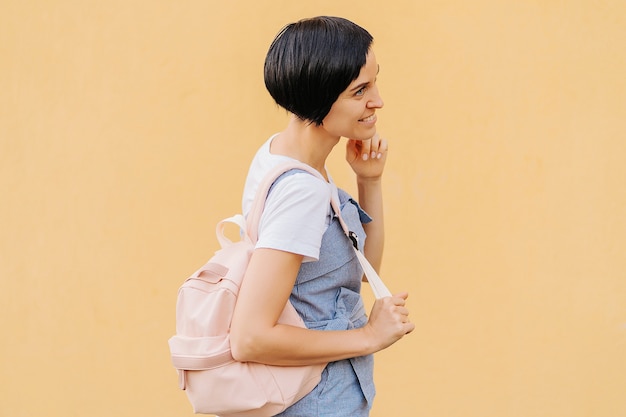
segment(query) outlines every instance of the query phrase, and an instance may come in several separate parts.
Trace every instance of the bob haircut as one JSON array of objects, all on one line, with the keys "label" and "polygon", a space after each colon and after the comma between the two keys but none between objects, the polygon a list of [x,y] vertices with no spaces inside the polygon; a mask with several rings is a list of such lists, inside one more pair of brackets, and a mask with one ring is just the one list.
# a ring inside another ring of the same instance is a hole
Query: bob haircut
[{"label": "bob haircut", "polygon": [[302,119],[320,126],[334,103],[342,92],[356,79],[365,63],[373,38],[365,29],[348,20],[338,17],[322,16],[308,19],[304,19],[286,26],[280,31],[272,43],[266,56],[264,68],[264,78],[266,87],[277,104]]}]

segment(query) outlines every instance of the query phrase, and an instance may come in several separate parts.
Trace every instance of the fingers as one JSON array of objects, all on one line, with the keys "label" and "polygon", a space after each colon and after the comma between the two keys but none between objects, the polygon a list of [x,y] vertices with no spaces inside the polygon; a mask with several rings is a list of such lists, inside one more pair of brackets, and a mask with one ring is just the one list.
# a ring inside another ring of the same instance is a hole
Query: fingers
[{"label": "fingers", "polygon": [[410,333],[415,329],[416,325],[409,320],[407,320],[403,325],[404,327],[403,332],[404,330],[404,335],[406,335]]},{"label": "fingers", "polygon": [[350,139],[347,145],[349,150],[354,154],[354,158],[360,158],[364,161],[372,159],[382,159],[388,149],[388,145],[387,140],[382,138],[376,133],[371,139],[361,140]]},{"label": "fingers", "polygon": [[409,321],[409,310],[405,305],[405,301],[408,297],[408,293],[400,293],[393,296],[383,298],[375,300],[367,325],[375,342],[379,346],[377,350],[383,349],[393,344],[415,329],[415,325]]},{"label": "fingers", "polygon": [[361,141],[362,145],[360,151],[361,157],[365,162],[369,159],[381,159],[387,151],[388,144],[386,140],[382,138],[381,139],[377,132],[371,139]]},{"label": "fingers", "polygon": [[346,146],[347,153],[346,154],[346,159],[351,163],[362,157],[361,156],[362,148],[362,142],[354,139],[349,139]]},{"label": "fingers", "polygon": [[368,140],[364,140],[360,141],[359,151],[360,155],[363,160],[367,160],[370,157],[372,139],[366,139]]},{"label": "fingers", "polygon": [[406,306],[406,300],[408,297],[408,293],[406,292],[395,294],[392,298],[394,303],[396,307],[394,312],[399,315],[400,322],[404,325],[404,330],[405,334],[407,334],[414,330],[415,326],[414,324],[410,322],[409,315],[409,311]]},{"label": "fingers", "polygon": [[415,325],[410,322],[409,315],[409,310],[406,306],[406,301],[408,297],[408,292],[402,292],[389,297],[390,310],[395,319],[397,323],[401,324],[403,328],[404,334],[410,333],[414,329]]},{"label": "fingers", "polygon": [[402,300],[406,300],[408,297],[408,292],[402,292],[393,295],[394,298],[401,298]]}]

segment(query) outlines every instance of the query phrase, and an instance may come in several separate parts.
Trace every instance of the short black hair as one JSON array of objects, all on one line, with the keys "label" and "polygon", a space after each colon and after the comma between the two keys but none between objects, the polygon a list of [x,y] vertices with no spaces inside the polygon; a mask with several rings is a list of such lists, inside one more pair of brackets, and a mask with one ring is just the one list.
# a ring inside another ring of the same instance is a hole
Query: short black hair
[{"label": "short black hair", "polygon": [[286,26],[280,31],[272,43],[266,56],[264,68],[264,78],[266,87],[276,103],[301,119],[320,125],[341,93],[356,79],[365,63],[373,38],[365,29],[344,18],[327,16],[320,16],[315,18],[304,19]]}]

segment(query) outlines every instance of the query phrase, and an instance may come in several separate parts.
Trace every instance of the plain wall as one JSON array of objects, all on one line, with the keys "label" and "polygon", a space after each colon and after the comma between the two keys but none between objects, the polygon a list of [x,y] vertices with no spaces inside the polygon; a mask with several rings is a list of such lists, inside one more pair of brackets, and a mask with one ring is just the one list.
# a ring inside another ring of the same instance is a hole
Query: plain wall
[{"label": "plain wall", "polygon": [[[384,183],[387,235],[382,275],[393,291],[408,290],[415,332],[376,357],[377,397],[373,417],[618,417],[626,414],[626,3],[619,1],[408,0],[391,2],[291,1],[1,1],[0,5],[0,351],[0,416],[161,417],[193,415],[170,363],[167,339],[174,333],[174,306],[178,285],[216,250],[215,222],[240,211],[240,196],[248,164],[258,145],[284,125],[288,117],[274,105],[263,86],[262,65],[268,45],[283,24],[305,17],[323,14],[342,15],[366,27],[375,37],[374,49],[381,67],[378,84],[386,104],[379,114],[379,130],[391,143]],[[354,180],[338,148],[328,166],[339,185],[353,193]]]}]

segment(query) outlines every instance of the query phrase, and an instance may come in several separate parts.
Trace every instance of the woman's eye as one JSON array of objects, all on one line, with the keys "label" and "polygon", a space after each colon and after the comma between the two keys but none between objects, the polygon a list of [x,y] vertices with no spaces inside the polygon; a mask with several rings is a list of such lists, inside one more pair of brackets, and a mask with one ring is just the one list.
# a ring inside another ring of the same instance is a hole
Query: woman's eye
[{"label": "woman's eye", "polygon": [[363,87],[361,88],[355,92],[356,97],[357,96],[361,96],[365,93],[366,87]]}]

